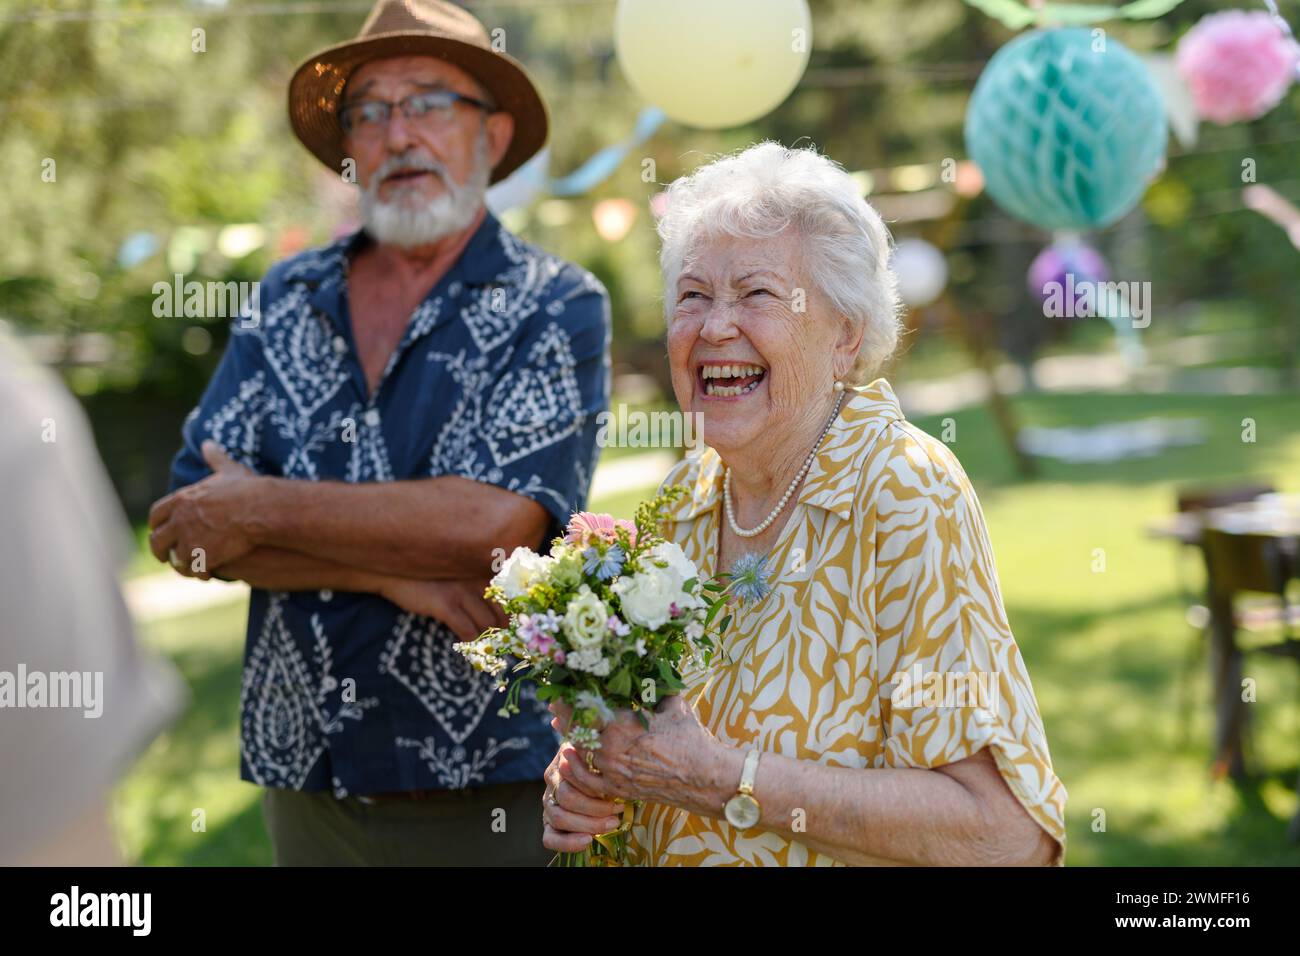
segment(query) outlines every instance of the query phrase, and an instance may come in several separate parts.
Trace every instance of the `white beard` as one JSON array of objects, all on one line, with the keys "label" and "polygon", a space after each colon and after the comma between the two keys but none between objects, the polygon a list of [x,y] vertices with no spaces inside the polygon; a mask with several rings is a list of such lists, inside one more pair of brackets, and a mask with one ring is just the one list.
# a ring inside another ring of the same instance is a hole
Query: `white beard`
[{"label": "white beard", "polygon": [[[422,157],[404,156],[393,157],[383,164],[360,195],[360,211],[366,232],[378,243],[408,248],[430,244],[466,229],[482,207],[490,176],[485,133],[480,133],[475,149],[475,165],[465,183],[457,183],[442,164]],[[413,205],[401,200],[383,201],[377,196],[379,184],[391,171],[401,168],[429,169],[440,175],[446,187],[445,193],[420,205]]]}]

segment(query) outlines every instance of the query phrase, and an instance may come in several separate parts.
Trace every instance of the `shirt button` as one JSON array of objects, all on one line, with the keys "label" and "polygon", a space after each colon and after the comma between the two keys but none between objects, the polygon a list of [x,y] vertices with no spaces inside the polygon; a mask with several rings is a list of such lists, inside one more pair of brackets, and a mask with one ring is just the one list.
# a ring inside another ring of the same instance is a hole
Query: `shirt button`
[{"label": "shirt button", "polygon": [[363,417],[365,424],[373,428],[378,426],[380,422],[380,415],[377,409],[371,408],[366,411]]},{"label": "shirt button", "polygon": [[324,602],[328,602],[332,600],[333,594],[332,590],[326,589],[322,589],[319,593],[320,600]]},{"label": "shirt button", "polygon": [[348,348],[346,340],[341,336],[335,336],[333,340],[333,347],[335,352],[341,355],[346,353]]}]

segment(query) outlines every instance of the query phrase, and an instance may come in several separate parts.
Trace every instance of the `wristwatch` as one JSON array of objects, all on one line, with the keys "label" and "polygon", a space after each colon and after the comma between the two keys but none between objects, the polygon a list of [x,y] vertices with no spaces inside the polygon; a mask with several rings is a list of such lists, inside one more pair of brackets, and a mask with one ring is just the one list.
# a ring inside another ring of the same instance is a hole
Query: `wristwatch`
[{"label": "wristwatch", "polygon": [[724,817],[734,827],[743,830],[756,826],[761,817],[761,807],[753,792],[758,765],[761,752],[757,749],[751,749],[746,757],[737,793],[727,801],[724,807]]}]

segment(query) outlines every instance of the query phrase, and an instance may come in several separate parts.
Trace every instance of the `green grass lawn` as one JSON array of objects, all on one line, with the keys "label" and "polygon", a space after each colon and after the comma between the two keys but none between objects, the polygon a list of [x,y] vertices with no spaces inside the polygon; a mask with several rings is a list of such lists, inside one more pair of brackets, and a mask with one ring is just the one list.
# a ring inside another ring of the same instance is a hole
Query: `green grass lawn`
[{"label": "green grass lawn", "polygon": [[[1200,418],[1208,432],[1206,444],[1113,464],[1073,465],[1043,460],[1037,481],[1019,482],[988,418],[981,409],[957,414],[954,448],[979,490],[996,553],[1005,603],[1037,692],[1057,772],[1068,788],[1069,863],[1076,865],[1223,865],[1300,863],[1300,851],[1284,844],[1284,825],[1296,808],[1295,785],[1300,755],[1300,677],[1294,664],[1266,656],[1248,657],[1246,674],[1258,680],[1258,702],[1252,705],[1259,778],[1242,787],[1209,778],[1210,695],[1204,662],[1194,671],[1192,721],[1185,741],[1179,733],[1180,675],[1194,641],[1179,600],[1174,545],[1144,535],[1145,522],[1171,509],[1175,489],[1180,483],[1263,478],[1285,490],[1300,491],[1300,422],[1295,398],[1090,395],[1035,396],[1015,402],[1023,424],[1084,425],[1153,415]],[[1242,419],[1255,419],[1257,442],[1242,443]],[[1199,588],[1200,568],[1190,559],[1188,581]],[[937,435],[940,420],[919,418],[917,424]],[[1105,571],[1093,572],[1096,548],[1104,551]],[[1104,812],[1105,832],[1093,832],[1099,810]]]},{"label": "green grass lawn", "polygon": [[[1014,403],[1023,424],[1075,426],[1156,415],[1201,418],[1208,434],[1205,444],[1114,464],[1080,466],[1045,461],[1036,481],[1018,480],[988,415],[978,408],[955,414],[956,440],[953,445],[980,493],[997,556],[1003,594],[1041,706],[1056,769],[1069,791],[1068,819],[1071,865],[1300,864],[1300,850],[1285,845],[1284,825],[1296,808],[1295,784],[1300,762],[1300,667],[1268,656],[1248,656],[1246,673],[1258,681],[1258,702],[1253,704],[1255,777],[1243,786],[1210,778],[1208,682],[1204,660],[1193,673],[1194,717],[1184,740],[1179,719],[1180,674],[1194,641],[1178,595],[1174,545],[1146,537],[1145,524],[1170,510],[1175,487],[1183,483],[1267,479],[1283,490],[1300,491],[1300,420],[1296,397],[1119,395],[1026,395]],[[149,626],[144,638],[176,661],[194,691],[192,709],[151,748],[119,789],[115,813],[127,854],[145,864],[256,864],[270,861],[256,789],[237,780],[237,718],[243,606],[205,612]],[[625,517],[650,488],[592,504]],[[1257,442],[1242,443],[1242,419],[1255,420]],[[192,812],[206,810],[206,833],[192,832]],[[938,419],[917,419],[917,424],[938,435],[943,427]],[[1104,552],[1105,571],[1093,571],[1096,549]],[[1190,583],[1199,583],[1199,569],[1189,560]],[[1105,831],[1093,830],[1104,812]]]},{"label": "green grass lawn", "polygon": [[[183,674],[192,694],[189,709],[155,742],[118,789],[113,816],[127,857],[149,865],[239,865],[270,864],[271,856],[260,813],[259,789],[238,779],[238,708],[246,603],[242,601],[148,625],[144,637],[150,645],[170,657]],[[203,810],[205,830],[196,831],[195,810]]]}]

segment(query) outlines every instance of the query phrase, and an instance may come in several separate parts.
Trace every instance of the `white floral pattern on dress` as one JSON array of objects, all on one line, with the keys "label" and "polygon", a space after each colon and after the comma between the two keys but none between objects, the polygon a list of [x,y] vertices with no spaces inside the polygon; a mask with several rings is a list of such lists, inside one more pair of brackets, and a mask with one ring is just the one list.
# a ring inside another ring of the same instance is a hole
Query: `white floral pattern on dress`
[{"label": "white floral pattern on dress", "polygon": [[[830,766],[860,770],[939,767],[989,748],[1007,785],[1034,820],[1065,849],[1065,788],[1054,772],[1032,685],[1003,608],[993,556],[976,493],[950,449],[906,421],[888,382],[881,378],[852,392],[818,452],[770,557],[771,589],[761,601],[736,609],[720,644],[726,658],[683,674],[686,690],[703,724],[725,744]],[[836,858],[772,830],[738,830],[725,821],[649,802],[638,812],[629,843],[633,861],[653,865],[842,865]],[[680,462],[664,480],[690,489],[670,514],[671,535],[708,578],[715,575],[723,465],[716,451],[707,449]],[[991,675],[990,707],[895,705],[891,693],[895,674],[920,673]]]}]

